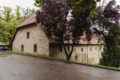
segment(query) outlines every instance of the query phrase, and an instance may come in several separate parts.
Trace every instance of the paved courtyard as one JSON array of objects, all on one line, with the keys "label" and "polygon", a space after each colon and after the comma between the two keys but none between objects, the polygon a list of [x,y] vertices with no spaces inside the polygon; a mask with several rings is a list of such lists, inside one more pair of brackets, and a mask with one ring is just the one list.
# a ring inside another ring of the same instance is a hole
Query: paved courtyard
[{"label": "paved courtyard", "polygon": [[72,64],[56,61],[52,61],[44,59],[37,58],[33,57],[26,56],[14,54],[7,54],[4,52],[0,52],[0,80],[120,80],[120,72],[118,71],[109,70],[105,69],[102,69],[91,67],[80,65]]}]

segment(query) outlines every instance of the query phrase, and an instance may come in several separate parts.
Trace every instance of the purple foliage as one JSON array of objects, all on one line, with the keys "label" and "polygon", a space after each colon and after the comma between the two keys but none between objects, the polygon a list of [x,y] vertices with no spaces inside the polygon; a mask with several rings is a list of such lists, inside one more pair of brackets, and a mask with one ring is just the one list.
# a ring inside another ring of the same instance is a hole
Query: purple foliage
[{"label": "purple foliage", "polygon": [[97,16],[97,18],[92,20],[95,20],[93,21],[95,25],[96,23],[98,26],[99,27],[95,28],[94,29],[95,32],[103,35],[104,34],[108,33],[112,27],[115,27],[112,25],[117,24],[119,24],[120,18],[120,9],[119,5],[116,6],[115,2],[116,4],[115,0],[110,1],[105,7],[100,6],[96,8]]},{"label": "purple foliage", "polygon": [[[86,38],[85,40],[89,41],[91,40],[91,36],[92,34],[90,28],[91,27],[90,10],[85,8],[80,8],[80,10],[74,11],[71,12],[73,18],[69,21],[67,20],[68,16],[69,13],[72,8],[71,9],[71,5],[70,0],[56,0],[58,1],[50,0],[44,0],[44,1],[41,7],[41,10],[36,13],[37,15],[37,23],[42,25],[42,27],[46,34],[50,40],[51,41],[55,42],[59,42],[59,43],[63,44],[64,50],[68,61],[69,59],[70,61],[70,58],[72,54],[74,46],[75,43],[80,41],[80,37],[84,34],[82,33],[86,33]],[[69,49],[70,47],[71,46],[71,50]],[[67,44],[67,49],[66,47]],[[72,46],[70,45],[72,44]]]},{"label": "purple foliage", "polygon": [[68,14],[70,9],[71,9],[71,5],[70,0],[59,0],[56,2],[53,0],[45,0],[42,6],[41,5],[42,12],[38,11],[37,14],[37,22],[42,24],[43,26],[44,24],[44,29],[49,38],[55,40],[55,42],[64,43],[64,42],[71,43],[69,42],[74,43],[76,42],[74,41],[78,41],[80,40],[80,36],[82,36],[83,32],[86,31],[87,35],[87,37],[86,35],[88,42],[91,38],[90,37],[91,34],[90,27],[91,26],[89,18],[90,12],[90,10],[89,9],[85,9],[81,8],[79,11],[75,11],[71,13],[73,15],[73,19],[69,22],[67,19]]}]

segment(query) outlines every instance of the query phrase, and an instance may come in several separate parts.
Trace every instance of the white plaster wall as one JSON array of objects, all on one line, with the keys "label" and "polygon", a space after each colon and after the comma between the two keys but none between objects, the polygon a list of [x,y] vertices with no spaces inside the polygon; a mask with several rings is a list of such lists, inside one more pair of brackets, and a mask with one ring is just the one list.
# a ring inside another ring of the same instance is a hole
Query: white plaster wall
[{"label": "white plaster wall", "polygon": [[[101,57],[101,51],[102,53],[103,46],[95,45],[76,45],[73,52],[71,59],[73,61],[85,63],[94,64],[98,64]],[[66,59],[65,53],[63,48],[62,51],[63,52],[60,52],[59,47],[60,46],[54,45],[52,45],[50,48],[50,52],[51,56],[59,57],[62,58]],[[81,48],[83,48],[83,52],[82,53]],[[89,49],[92,48],[92,50]],[[77,55],[77,60],[76,58]]]}]

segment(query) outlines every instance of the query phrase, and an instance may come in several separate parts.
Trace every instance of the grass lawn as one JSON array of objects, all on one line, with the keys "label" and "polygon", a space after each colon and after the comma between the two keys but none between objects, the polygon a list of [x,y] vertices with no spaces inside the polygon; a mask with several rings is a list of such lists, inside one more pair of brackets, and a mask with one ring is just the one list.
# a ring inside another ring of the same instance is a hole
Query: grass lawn
[{"label": "grass lawn", "polygon": [[65,59],[53,57],[46,56],[38,54],[27,53],[19,52],[11,51],[7,51],[7,53],[17,54],[30,56],[44,58],[44,59],[55,60],[65,62],[76,64],[79,64],[89,66],[100,68],[113,70],[120,71],[120,68],[114,67],[105,66],[97,64],[89,64],[77,62],[71,61],[66,61]]}]

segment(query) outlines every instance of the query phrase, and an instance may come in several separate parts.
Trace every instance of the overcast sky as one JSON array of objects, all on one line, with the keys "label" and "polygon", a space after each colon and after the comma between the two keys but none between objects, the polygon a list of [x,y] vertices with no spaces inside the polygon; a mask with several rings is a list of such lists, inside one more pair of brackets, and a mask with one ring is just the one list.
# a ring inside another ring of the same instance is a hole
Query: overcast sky
[{"label": "overcast sky", "polygon": [[[8,6],[12,8],[15,8],[17,4],[18,5],[21,6],[23,8],[28,8],[26,7],[34,8],[36,7],[32,4],[34,4],[34,0],[0,0],[0,6],[4,6],[2,5],[7,6]],[[120,5],[120,0],[116,0],[118,2],[116,3]],[[110,0],[105,0],[108,1]]]},{"label": "overcast sky", "polygon": [[0,0],[0,6],[4,6],[2,5],[7,6],[8,6],[12,8],[13,8],[17,7],[15,6],[18,5],[23,8],[27,8],[27,7],[31,8],[35,8],[34,4],[34,0]]},{"label": "overcast sky", "polygon": [[[115,0],[117,5],[120,5],[120,0]],[[104,0],[105,3],[107,3],[111,0]],[[102,2],[103,0],[100,1]]]}]

